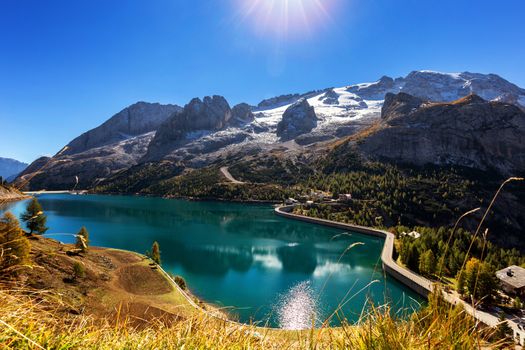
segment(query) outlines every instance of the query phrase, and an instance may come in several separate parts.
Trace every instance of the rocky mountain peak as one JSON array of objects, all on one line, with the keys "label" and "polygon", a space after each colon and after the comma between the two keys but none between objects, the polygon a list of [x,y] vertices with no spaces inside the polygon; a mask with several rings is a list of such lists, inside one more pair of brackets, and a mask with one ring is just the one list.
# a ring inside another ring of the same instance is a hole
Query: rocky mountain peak
[{"label": "rocky mountain peak", "polygon": [[157,160],[168,155],[177,148],[195,139],[208,133],[220,130],[226,127],[232,115],[232,112],[228,103],[224,97],[215,95],[211,97],[209,95],[202,100],[198,98],[192,99],[184,108],[182,112],[174,115],[165,121],[159,128],[155,136],[150,145],[144,160]]},{"label": "rocky mountain peak", "polygon": [[62,154],[67,155],[77,154],[91,149],[121,141],[156,130],[160,125],[172,115],[180,111],[181,107],[174,105],[162,105],[158,103],[138,102],[124,109],[110,118],[100,126],[90,130],[74,139],[67,145],[68,149]]},{"label": "rocky mountain peak", "polygon": [[317,126],[317,116],[313,107],[309,104],[307,99],[302,98],[287,108],[284,113],[281,120],[277,126],[277,136],[281,138],[282,141],[286,141],[294,138],[298,136],[309,132]]},{"label": "rocky mountain peak", "polygon": [[455,101],[452,102],[455,104],[482,104],[488,102],[476,94],[470,94],[466,96]]},{"label": "rocky mountain peak", "polygon": [[385,120],[391,120],[409,113],[420,107],[424,100],[402,92],[397,94],[389,93],[386,94],[384,103],[383,104],[381,112],[381,118]]},{"label": "rocky mountain peak", "polygon": [[230,120],[230,125],[235,126],[239,126],[253,122],[256,119],[252,111],[252,107],[245,103],[240,103],[232,108],[232,116]]},{"label": "rocky mountain peak", "polygon": [[192,99],[184,108],[183,112],[179,115],[174,117],[179,127],[185,130],[218,130],[224,127],[231,117],[231,110],[229,105],[225,98],[221,96],[215,95],[211,97],[206,95],[202,101],[198,98]]}]

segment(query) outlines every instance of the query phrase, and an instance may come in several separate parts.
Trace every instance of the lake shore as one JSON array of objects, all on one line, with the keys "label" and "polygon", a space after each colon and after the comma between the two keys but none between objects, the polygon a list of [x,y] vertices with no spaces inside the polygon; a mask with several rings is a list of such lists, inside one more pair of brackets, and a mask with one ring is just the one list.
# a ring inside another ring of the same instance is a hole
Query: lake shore
[{"label": "lake shore", "polygon": [[12,187],[3,185],[0,185],[0,204],[12,202],[14,202],[31,198],[31,196],[27,194],[25,194]]}]

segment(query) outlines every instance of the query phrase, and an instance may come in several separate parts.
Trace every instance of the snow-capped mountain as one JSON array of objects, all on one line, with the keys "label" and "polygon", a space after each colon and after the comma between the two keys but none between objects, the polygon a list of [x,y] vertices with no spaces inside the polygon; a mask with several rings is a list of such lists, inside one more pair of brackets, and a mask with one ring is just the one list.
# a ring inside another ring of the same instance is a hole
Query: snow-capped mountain
[{"label": "snow-capped mountain", "polygon": [[[76,174],[80,174],[82,187],[90,187],[93,183],[139,163],[164,160],[180,163],[185,167],[202,167],[225,155],[256,150],[262,152],[278,148],[297,152],[353,134],[380,120],[385,94],[403,92],[424,100],[439,102],[448,102],[473,94],[489,101],[499,101],[515,105],[525,110],[525,90],[494,74],[465,73],[444,73],[429,71],[414,71],[404,77],[394,79],[385,76],[374,82],[331,88],[300,94],[284,95],[261,101],[256,107],[243,103],[232,108],[223,97],[218,96],[194,99],[183,109],[174,105],[140,104],[129,107],[115,116],[99,127],[87,132],[70,143],[69,151],[52,159],[46,167],[46,171],[33,178],[30,187],[65,188],[74,184]],[[68,171],[62,176],[56,176],[60,171],[67,162]],[[133,128],[129,125],[133,120],[141,127]],[[130,113],[138,109],[137,118],[132,118]],[[87,172],[85,164],[90,164]]]}]

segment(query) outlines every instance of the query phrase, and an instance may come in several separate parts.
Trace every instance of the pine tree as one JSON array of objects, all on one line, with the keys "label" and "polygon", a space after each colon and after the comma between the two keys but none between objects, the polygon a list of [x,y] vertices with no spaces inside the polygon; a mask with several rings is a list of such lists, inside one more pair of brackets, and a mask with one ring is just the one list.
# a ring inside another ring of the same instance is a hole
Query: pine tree
[{"label": "pine tree", "polygon": [[5,272],[10,268],[14,267],[14,266],[23,264],[28,260],[30,249],[30,244],[19,225],[19,223],[15,216],[9,212],[6,212],[0,220],[0,271]]},{"label": "pine tree", "polygon": [[83,226],[77,234],[76,237],[76,248],[81,250],[83,252],[87,252],[89,244],[89,233],[85,227]]},{"label": "pine tree", "polygon": [[512,331],[506,319],[505,312],[501,311],[498,316],[499,316],[498,319],[499,323],[496,328],[496,335],[498,339],[507,339],[507,340],[511,339]]},{"label": "pine tree", "polygon": [[34,197],[28,204],[25,212],[21,215],[21,219],[25,222],[27,227],[31,231],[28,233],[32,234],[35,232],[38,234],[43,234],[49,229],[45,226],[46,224],[47,218],[44,214],[41,206],[37,199]]},{"label": "pine tree", "polygon": [[73,280],[76,280],[85,276],[85,271],[84,267],[81,263],[77,262],[76,261],[73,265]]},{"label": "pine tree", "polygon": [[161,265],[160,248],[158,242],[155,241],[152,246],[152,248],[150,256],[151,258],[156,264]]},{"label": "pine tree", "polygon": [[435,258],[434,254],[432,250],[428,250],[421,254],[421,255],[419,259],[419,272],[425,275],[431,275],[434,273],[435,269]]}]

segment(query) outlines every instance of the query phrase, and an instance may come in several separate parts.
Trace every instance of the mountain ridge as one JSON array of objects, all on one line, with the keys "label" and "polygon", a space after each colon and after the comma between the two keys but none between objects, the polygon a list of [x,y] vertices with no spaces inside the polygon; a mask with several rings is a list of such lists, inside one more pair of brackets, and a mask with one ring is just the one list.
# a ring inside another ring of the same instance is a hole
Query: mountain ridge
[{"label": "mountain ridge", "polygon": [[0,176],[5,180],[9,181],[15,177],[19,174],[25,169],[26,169],[29,164],[10,158],[6,158],[0,157]]},{"label": "mountain ridge", "polygon": [[[375,82],[312,91],[302,94],[283,95],[261,101],[256,107],[244,103],[233,107],[221,96],[206,97],[202,100],[193,98],[184,108],[173,105],[148,104],[141,102],[122,110],[100,126],[87,132],[71,141],[65,151],[52,159],[43,173],[39,174],[28,185],[33,189],[43,186],[55,188],[73,185],[75,176],[79,176],[82,186],[89,188],[119,172],[141,163],[167,160],[186,168],[199,168],[231,155],[258,152],[265,153],[280,149],[289,153],[304,152],[313,147],[321,147],[325,144],[359,133],[380,121],[385,96],[390,93],[406,93],[431,102],[449,102],[476,93],[485,99],[511,103],[525,110],[525,90],[494,74],[464,73],[442,73],[430,71],[413,71],[405,77],[393,78],[384,76]],[[316,122],[297,134],[283,138],[279,135],[286,111],[301,99],[311,107],[316,117]],[[138,110],[153,109],[140,115],[145,118],[139,120],[139,127],[132,130],[127,124],[129,112],[138,106]]]}]

